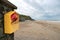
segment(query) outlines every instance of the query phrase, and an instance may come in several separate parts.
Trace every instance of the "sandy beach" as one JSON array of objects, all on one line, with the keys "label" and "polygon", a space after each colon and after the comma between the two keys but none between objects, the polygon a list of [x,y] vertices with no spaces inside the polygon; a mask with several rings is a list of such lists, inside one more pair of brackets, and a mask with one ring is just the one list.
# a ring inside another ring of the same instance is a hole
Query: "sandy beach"
[{"label": "sandy beach", "polygon": [[20,22],[20,27],[18,31],[16,31],[14,35],[15,35],[15,40],[60,40],[60,22],[54,21],[28,21],[30,20],[24,22]]}]

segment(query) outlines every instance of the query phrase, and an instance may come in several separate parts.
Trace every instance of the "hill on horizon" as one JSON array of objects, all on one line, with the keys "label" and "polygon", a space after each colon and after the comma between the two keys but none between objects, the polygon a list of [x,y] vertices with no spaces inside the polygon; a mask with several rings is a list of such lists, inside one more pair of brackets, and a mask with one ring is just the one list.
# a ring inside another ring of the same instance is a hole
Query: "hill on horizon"
[{"label": "hill on horizon", "polygon": [[35,20],[33,19],[29,16],[25,15],[21,15],[20,13],[19,18],[20,18],[19,21],[31,20]]}]

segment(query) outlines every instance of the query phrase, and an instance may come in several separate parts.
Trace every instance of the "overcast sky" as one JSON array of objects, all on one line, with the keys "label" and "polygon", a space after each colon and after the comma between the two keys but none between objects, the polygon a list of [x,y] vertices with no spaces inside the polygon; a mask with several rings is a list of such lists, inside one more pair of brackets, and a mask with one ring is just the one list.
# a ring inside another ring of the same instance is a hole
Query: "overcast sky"
[{"label": "overcast sky", "polygon": [[17,6],[18,8],[19,9],[15,10],[21,14],[28,15],[32,17],[33,19],[40,20],[60,20],[60,0],[8,0]]}]

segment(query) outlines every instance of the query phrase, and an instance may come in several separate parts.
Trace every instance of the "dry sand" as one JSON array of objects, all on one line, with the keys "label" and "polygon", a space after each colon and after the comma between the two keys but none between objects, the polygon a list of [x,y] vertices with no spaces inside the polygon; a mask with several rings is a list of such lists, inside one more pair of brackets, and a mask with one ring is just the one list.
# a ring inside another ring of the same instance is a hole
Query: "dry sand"
[{"label": "dry sand", "polygon": [[26,21],[24,22],[20,22],[20,29],[16,32],[15,33],[15,40],[60,40],[60,22],[52,21]]}]

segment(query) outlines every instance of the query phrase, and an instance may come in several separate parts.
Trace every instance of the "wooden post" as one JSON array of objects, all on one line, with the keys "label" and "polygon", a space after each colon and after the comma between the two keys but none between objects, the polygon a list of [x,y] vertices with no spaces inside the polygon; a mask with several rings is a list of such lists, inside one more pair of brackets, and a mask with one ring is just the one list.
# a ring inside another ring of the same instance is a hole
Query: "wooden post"
[{"label": "wooden post", "polygon": [[0,40],[14,40],[14,33],[10,34],[4,34],[4,15],[5,13],[15,9],[16,9],[18,8],[7,0],[0,0]]}]

